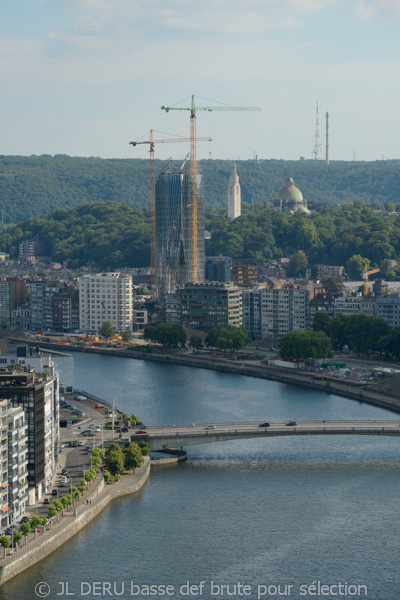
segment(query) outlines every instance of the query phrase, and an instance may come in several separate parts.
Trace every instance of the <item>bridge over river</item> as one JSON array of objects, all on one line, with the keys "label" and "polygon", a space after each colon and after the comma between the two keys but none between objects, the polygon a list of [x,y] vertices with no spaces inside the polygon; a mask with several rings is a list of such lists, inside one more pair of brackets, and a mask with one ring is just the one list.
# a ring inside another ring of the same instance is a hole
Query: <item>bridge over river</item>
[{"label": "bridge over river", "polygon": [[164,450],[177,447],[239,439],[270,437],[278,436],[321,435],[365,435],[400,436],[400,422],[388,421],[318,421],[296,422],[292,421],[287,423],[276,423],[270,422],[269,426],[261,427],[259,423],[238,423],[200,424],[157,427],[147,427],[148,436],[132,436],[132,440],[147,438],[151,451]]}]

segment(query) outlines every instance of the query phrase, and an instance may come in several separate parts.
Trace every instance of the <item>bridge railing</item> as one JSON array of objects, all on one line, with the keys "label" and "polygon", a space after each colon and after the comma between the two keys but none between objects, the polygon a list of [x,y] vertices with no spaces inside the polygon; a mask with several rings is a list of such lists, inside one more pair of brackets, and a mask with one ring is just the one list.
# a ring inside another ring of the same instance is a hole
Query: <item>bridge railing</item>
[{"label": "bridge railing", "polygon": [[[265,418],[264,420],[254,421],[248,421],[234,422],[236,421],[220,422],[212,421],[181,424],[146,425],[146,429],[179,429],[183,428],[188,429],[196,427],[205,427],[210,424],[212,424],[216,427],[224,427],[229,426],[236,427],[252,425],[258,427],[260,423],[268,421]],[[334,419],[336,420],[314,420],[308,419],[305,421],[300,421],[296,419],[299,425],[308,424],[319,424],[323,425],[336,424],[351,425],[359,423],[366,424],[373,424],[380,423],[391,425],[395,424],[400,425],[400,421],[385,419],[378,419],[370,420],[362,419],[362,421],[358,421],[354,419],[344,420]],[[269,420],[270,425],[285,425],[286,421],[276,422]],[[287,421],[292,419],[287,418]]]}]

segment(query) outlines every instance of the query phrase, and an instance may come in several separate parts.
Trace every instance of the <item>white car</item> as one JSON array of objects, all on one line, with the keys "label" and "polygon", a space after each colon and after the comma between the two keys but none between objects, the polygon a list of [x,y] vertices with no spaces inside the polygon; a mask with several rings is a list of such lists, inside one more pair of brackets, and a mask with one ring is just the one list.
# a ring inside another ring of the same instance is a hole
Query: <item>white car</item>
[{"label": "white car", "polygon": [[95,431],[101,431],[101,429],[99,425],[91,424],[88,426],[91,430],[92,429]]},{"label": "white car", "polygon": [[215,429],[215,425],[211,424],[208,425],[203,428],[206,430],[211,430]]}]

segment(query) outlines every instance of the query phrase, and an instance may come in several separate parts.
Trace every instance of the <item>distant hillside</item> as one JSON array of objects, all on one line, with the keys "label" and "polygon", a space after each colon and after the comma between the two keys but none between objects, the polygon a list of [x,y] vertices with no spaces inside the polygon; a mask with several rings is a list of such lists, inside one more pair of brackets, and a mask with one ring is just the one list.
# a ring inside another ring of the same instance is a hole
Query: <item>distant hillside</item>
[{"label": "distant hillside", "polygon": [[[89,202],[110,201],[122,202],[138,207],[148,207],[149,197],[149,165],[146,159],[122,159],[79,158],[62,155],[51,156],[44,155],[27,157],[17,156],[0,156],[0,209],[5,223],[15,223],[30,217],[49,213],[59,209],[72,208]],[[288,176],[292,177],[308,201],[315,203],[342,204],[355,201],[384,203],[388,201],[400,203],[400,161],[356,162],[333,162],[327,167],[323,161],[290,161],[267,160],[256,163],[252,161],[236,161],[237,168],[242,188],[242,198],[244,202],[254,203],[273,202]],[[217,160],[204,160],[199,163],[205,179],[206,208],[225,207],[228,181],[233,161]],[[162,161],[156,161],[156,173],[161,169]]]}]

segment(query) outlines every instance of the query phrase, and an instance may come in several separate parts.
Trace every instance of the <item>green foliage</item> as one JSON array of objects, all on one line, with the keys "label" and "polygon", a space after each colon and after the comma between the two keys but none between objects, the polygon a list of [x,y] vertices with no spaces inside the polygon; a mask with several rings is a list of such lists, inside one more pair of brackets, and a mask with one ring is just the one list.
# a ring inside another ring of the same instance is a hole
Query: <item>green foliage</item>
[{"label": "green foliage", "polygon": [[114,330],[110,321],[104,321],[101,326],[100,332],[101,336],[107,339],[112,337],[114,334]]},{"label": "green foliage", "polygon": [[57,510],[54,504],[49,504],[47,512],[48,517],[51,518],[57,515]]},{"label": "green foliage", "polygon": [[36,515],[35,515],[31,517],[30,524],[31,528],[36,529],[37,529],[41,526],[42,522],[40,517]]},{"label": "green foliage", "polygon": [[121,336],[123,341],[128,342],[132,340],[132,336],[130,332],[128,331],[124,331]]},{"label": "green foliage", "polygon": [[28,537],[30,533],[31,528],[29,522],[23,522],[22,524],[21,522],[20,528],[23,536]]},{"label": "green foliage", "polygon": [[326,358],[332,356],[331,347],[331,339],[322,331],[292,331],[282,337],[279,348],[279,355],[284,358],[292,358],[296,360],[302,360],[312,358]]},{"label": "green foliage", "polygon": [[205,344],[210,347],[214,347],[223,350],[231,349],[232,350],[242,350],[251,340],[247,335],[246,330],[242,327],[237,327],[230,325],[225,327],[215,328],[211,330],[205,339]]},{"label": "green foliage", "polygon": [[4,535],[2,536],[0,536],[0,544],[4,549],[4,555],[5,557],[6,548],[8,548],[11,544],[11,542],[8,536]]},{"label": "green foliage", "polygon": [[200,349],[202,346],[202,340],[201,336],[196,335],[192,335],[189,339],[189,343],[192,348],[196,349]]},{"label": "green foliage", "polygon": [[140,467],[143,462],[143,456],[140,448],[138,444],[134,442],[131,442],[128,447],[123,449],[125,469],[129,470],[130,469],[134,469]]},{"label": "green foliage", "polygon": [[138,445],[142,454],[142,456],[148,456],[150,452],[148,443],[143,441],[139,441]]},{"label": "green foliage", "polygon": [[[39,156],[0,156],[0,208],[4,210],[5,223],[14,223],[24,219],[57,210],[68,209],[95,202],[108,203],[113,202],[129,204],[136,207],[149,209],[149,172],[148,159],[109,159],[43,155]],[[271,205],[290,173],[308,202],[317,204],[326,203],[333,205],[359,201],[381,205],[398,200],[398,161],[354,162],[343,162],[331,161],[328,169],[323,161],[298,161],[264,160],[257,161],[236,161],[241,183],[243,211],[255,211],[260,205],[271,211]],[[233,163],[227,160],[203,160],[198,162],[204,176],[207,207],[225,207],[226,190]],[[164,162],[155,160],[156,177]]]},{"label": "green foliage", "polygon": [[22,533],[19,531],[18,530],[14,530],[13,533],[13,540],[16,545],[19,543],[22,538]]},{"label": "green foliage", "polygon": [[289,277],[295,277],[304,276],[305,272],[305,267],[307,266],[308,262],[304,252],[298,252],[291,256],[287,273]]},{"label": "green foliage", "polygon": [[20,241],[38,235],[44,246],[44,250],[54,261],[61,262],[68,259],[70,267],[77,268],[91,261],[96,262],[100,268],[133,267],[147,266],[150,262],[150,221],[148,212],[117,202],[83,204],[80,208],[58,211],[52,214],[28,219],[16,226],[8,228],[0,234],[0,249],[8,251],[12,246],[16,249]]},{"label": "green foliage", "polygon": [[171,346],[176,347],[180,344],[185,345],[187,338],[187,336],[185,331],[181,324],[161,324],[156,326],[148,325],[145,327],[143,335],[144,339],[152,341],[154,343],[158,343],[165,347]]},{"label": "green foliage", "polygon": [[370,261],[368,258],[364,258],[359,254],[350,257],[346,264],[346,270],[351,279],[356,280],[360,280],[362,277],[362,273],[365,268],[365,266],[369,267]]},{"label": "green foliage", "polygon": [[112,475],[121,474],[124,472],[125,466],[125,459],[123,451],[117,443],[111,443],[107,448],[105,452],[105,467]]},{"label": "green foliage", "polygon": [[343,281],[341,277],[327,277],[329,278],[322,279],[322,281],[321,282],[324,288],[328,293],[335,294],[342,294],[344,290],[344,285]]}]

